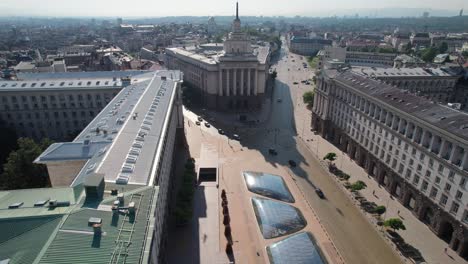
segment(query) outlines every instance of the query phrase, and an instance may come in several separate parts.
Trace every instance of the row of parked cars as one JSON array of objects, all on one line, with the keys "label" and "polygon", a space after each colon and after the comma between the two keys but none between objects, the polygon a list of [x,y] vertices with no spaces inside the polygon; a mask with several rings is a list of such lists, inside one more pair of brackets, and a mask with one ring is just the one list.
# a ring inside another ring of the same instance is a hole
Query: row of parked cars
[{"label": "row of parked cars", "polygon": [[[197,117],[196,125],[200,126],[203,121],[204,121],[202,117],[200,116]],[[240,136],[237,134],[233,134],[232,137],[234,139],[240,141]],[[225,135],[225,131],[222,129],[218,129],[218,133],[222,135]],[[212,125],[207,121],[204,122],[205,127],[209,128]],[[213,122],[216,120],[213,118],[208,119],[212,122]]]}]

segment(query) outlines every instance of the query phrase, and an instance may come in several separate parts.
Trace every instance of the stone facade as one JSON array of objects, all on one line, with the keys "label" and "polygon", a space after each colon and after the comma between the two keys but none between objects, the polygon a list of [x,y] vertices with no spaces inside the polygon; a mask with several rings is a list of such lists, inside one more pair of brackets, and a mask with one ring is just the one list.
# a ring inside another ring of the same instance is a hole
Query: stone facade
[{"label": "stone facade", "polygon": [[[429,226],[431,230],[448,243],[450,247],[463,257],[468,260],[467,212],[466,208],[468,193],[465,188],[468,175],[468,165],[466,152],[468,146],[465,134],[449,126],[442,128],[440,121],[444,121],[449,115],[454,121],[449,124],[464,126],[466,114],[431,103],[413,95],[406,94],[391,86],[375,80],[368,79],[351,72],[324,71],[318,79],[312,117],[312,128],[347,154],[366,170],[372,177],[405,206],[411,210],[416,217]],[[426,115],[437,118],[430,124]],[[393,106],[399,103],[406,103],[398,109]],[[420,107],[421,113],[414,109]],[[444,116],[439,116],[442,112]]]},{"label": "stone facade", "polygon": [[266,87],[268,77],[269,59],[269,47],[258,47],[254,50],[247,35],[241,31],[241,23],[237,13],[232,25],[232,30],[224,44],[223,51],[220,52],[214,49],[210,51],[205,49],[208,47],[196,49],[172,48],[166,49],[166,64],[169,69],[177,69],[184,72],[184,82],[192,88],[200,90],[202,101],[206,107],[219,110],[240,112],[254,110],[260,107]]}]

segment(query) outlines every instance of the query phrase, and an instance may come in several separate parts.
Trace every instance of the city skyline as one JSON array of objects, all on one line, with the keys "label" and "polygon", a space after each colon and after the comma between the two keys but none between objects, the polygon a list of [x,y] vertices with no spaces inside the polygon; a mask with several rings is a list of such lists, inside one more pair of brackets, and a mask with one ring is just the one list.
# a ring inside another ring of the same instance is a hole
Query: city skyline
[{"label": "city skyline", "polygon": [[[135,0],[131,6],[127,5],[123,0],[109,1],[105,0],[97,2],[89,0],[85,0],[77,2],[50,0],[38,2],[31,0],[25,0],[20,3],[10,0],[0,2],[0,16],[45,16],[74,17],[90,17],[94,16],[101,17],[152,17],[175,16],[227,16],[234,15],[232,8],[236,1],[225,1],[224,5],[212,0],[203,0],[195,2],[180,0],[173,1],[171,5],[165,5],[161,8],[160,4],[146,0]],[[409,10],[408,15],[417,16],[423,11],[434,12],[434,15],[442,16],[451,14],[456,15],[458,10],[468,8],[468,4],[462,0],[449,0],[442,2],[434,0],[425,1],[419,0],[409,2],[401,0],[377,2],[368,0],[349,1],[341,0],[335,0],[324,2],[300,0],[294,0],[285,6],[278,1],[259,0],[254,2],[239,2],[243,16],[313,16],[320,17],[350,15],[360,14],[362,16],[398,16],[400,12],[389,13],[385,10]]]}]

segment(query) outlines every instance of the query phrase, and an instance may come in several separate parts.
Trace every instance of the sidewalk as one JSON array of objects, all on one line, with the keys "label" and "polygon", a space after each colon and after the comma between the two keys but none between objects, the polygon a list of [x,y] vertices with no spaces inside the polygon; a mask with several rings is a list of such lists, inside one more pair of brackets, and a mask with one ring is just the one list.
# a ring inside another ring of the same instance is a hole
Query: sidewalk
[{"label": "sidewalk", "polygon": [[[369,201],[374,202],[378,205],[383,205],[387,208],[387,212],[382,216],[386,219],[393,218],[398,218],[402,219],[406,227],[406,231],[397,231],[405,241],[419,250],[425,259],[427,263],[438,263],[442,264],[463,263],[468,263],[454,252],[449,248],[445,254],[444,249],[449,246],[434,234],[425,224],[420,221],[405,207],[394,198],[390,197],[390,194],[365,172],[365,170],[358,165],[347,155],[330,143],[321,137],[313,134],[307,126],[301,134],[300,137],[312,152],[317,155],[319,160],[329,152],[333,152],[337,154],[337,158],[334,163],[340,169],[352,176],[349,180],[350,183],[360,180],[366,183],[367,187],[359,193]],[[376,222],[374,217],[369,214],[365,215],[374,223]],[[310,125],[310,114],[305,123],[304,121],[305,126]],[[382,234],[389,243],[391,243],[383,233]],[[351,196],[349,191],[342,189],[346,192]],[[409,260],[405,259],[409,263],[413,263]],[[380,229],[376,224],[375,228]],[[322,163],[326,168],[326,163]],[[302,127],[302,124],[297,125]]]}]

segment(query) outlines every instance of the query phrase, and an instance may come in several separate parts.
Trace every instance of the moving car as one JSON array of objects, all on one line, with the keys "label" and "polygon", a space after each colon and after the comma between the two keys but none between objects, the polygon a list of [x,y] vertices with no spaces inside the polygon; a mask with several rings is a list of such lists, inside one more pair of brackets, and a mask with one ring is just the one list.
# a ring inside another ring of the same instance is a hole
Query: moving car
[{"label": "moving car", "polygon": [[273,155],[277,155],[278,154],[276,150],[273,148],[271,148],[268,150],[269,154]]},{"label": "moving car", "polygon": [[291,167],[296,167],[297,165],[295,161],[293,160],[289,160],[288,162]]},{"label": "moving car", "polygon": [[316,194],[320,197],[318,198],[324,199],[325,197],[321,189],[317,188],[315,190]]},{"label": "moving car", "polygon": [[232,138],[233,136],[233,139],[238,140],[240,140],[240,136],[237,134],[233,134]]},{"label": "moving car", "polygon": [[209,128],[210,126],[211,125],[207,122],[205,122],[204,125]]}]

